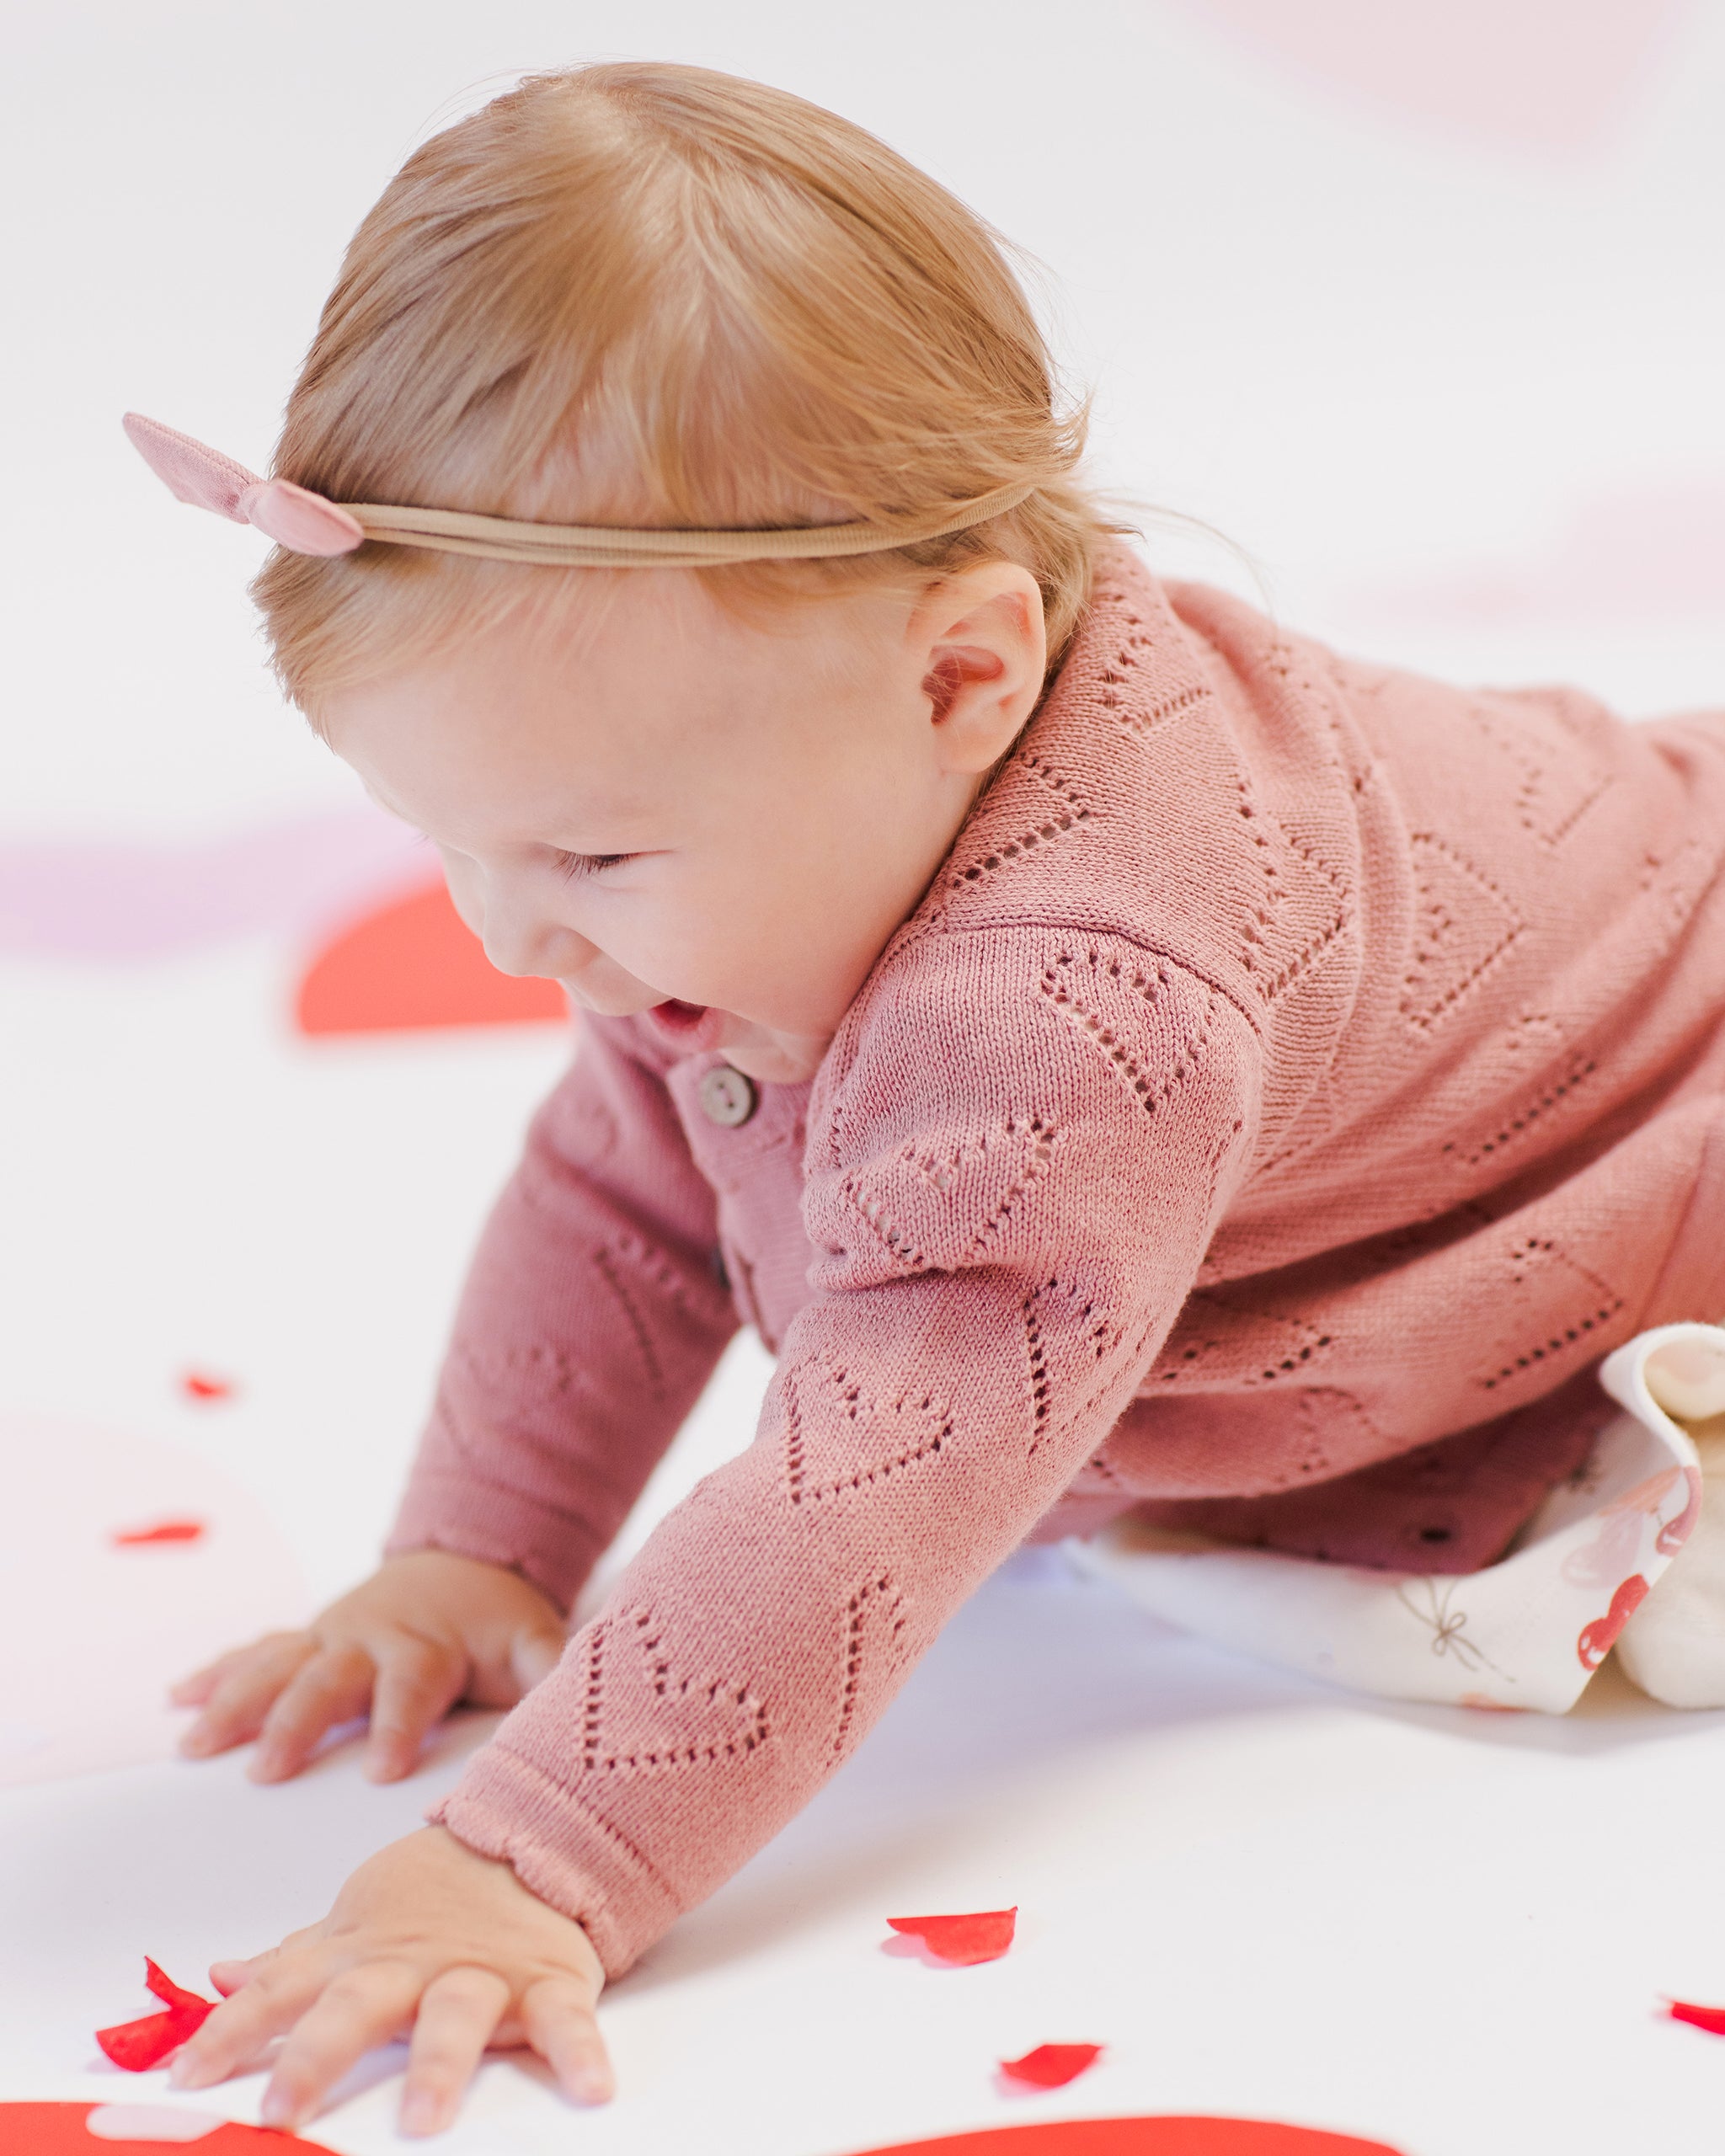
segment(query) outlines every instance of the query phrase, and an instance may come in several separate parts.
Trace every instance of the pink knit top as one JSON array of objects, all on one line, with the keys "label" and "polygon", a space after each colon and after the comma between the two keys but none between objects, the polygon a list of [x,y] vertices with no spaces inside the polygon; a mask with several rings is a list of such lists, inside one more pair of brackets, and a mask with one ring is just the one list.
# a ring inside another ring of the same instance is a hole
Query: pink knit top
[{"label": "pink knit top", "polygon": [[1211,589],[1160,585],[1133,558],[1113,555],[1058,680],[914,913],[887,945],[811,1086],[744,1089],[644,1019],[590,1022],[482,1238],[391,1550],[434,1545],[515,1566],[567,1607],[742,1319],[778,1356],[756,1440],[666,1518],[552,1674],[509,1716],[434,1817],[585,1926],[613,1975],[774,1833],[852,1750],[957,1605],[1019,1543],[1147,1502],[1243,1540],[1415,1570],[1487,1563],[1591,1435],[1593,1364],[1639,1327],[1725,1309],[1725,717],[1628,727],[1574,691],[1465,692],[1337,658]]}]

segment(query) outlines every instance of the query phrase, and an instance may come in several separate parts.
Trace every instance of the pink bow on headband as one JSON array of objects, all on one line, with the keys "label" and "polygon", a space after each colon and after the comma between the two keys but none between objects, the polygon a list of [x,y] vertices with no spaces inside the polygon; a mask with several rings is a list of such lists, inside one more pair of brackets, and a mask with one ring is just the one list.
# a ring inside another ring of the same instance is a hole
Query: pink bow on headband
[{"label": "pink bow on headband", "polygon": [[344,555],[370,541],[532,565],[619,568],[707,568],[743,562],[846,557],[883,552],[959,532],[1011,511],[1035,491],[1033,481],[1014,482],[967,501],[946,504],[921,521],[901,523],[870,520],[826,525],[701,529],[541,524],[461,510],[375,503],[339,504],[286,479],[264,480],[219,452],[153,420],[130,413],[123,422],[132,443],[179,499],[257,527],[291,552],[326,558]]},{"label": "pink bow on headband", "polygon": [[313,492],[282,479],[264,479],[216,451],[142,414],[130,413],[122,422],[131,442],[179,500],[256,527],[284,547],[304,554],[331,558],[350,552],[363,544],[366,534],[360,522],[343,508]]}]

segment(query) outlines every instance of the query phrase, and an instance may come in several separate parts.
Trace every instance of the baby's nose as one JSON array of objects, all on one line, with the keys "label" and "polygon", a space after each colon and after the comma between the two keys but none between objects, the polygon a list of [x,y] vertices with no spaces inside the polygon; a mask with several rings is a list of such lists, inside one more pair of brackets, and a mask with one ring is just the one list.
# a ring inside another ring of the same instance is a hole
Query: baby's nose
[{"label": "baby's nose", "polygon": [[543,919],[527,909],[518,909],[487,901],[481,937],[488,959],[496,969],[506,974],[568,979],[579,976],[598,955],[596,947],[562,924]]}]

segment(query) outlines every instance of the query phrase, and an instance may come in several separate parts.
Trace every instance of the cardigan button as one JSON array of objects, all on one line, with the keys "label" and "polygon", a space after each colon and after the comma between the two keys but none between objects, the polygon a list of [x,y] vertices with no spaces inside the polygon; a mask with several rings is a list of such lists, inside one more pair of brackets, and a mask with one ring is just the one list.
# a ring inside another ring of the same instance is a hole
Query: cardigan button
[{"label": "cardigan button", "polygon": [[698,1082],[697,1095],[702,1110],[709,1121],[722,1128],[734,1129],[746,1123],[756,1111],[759,1100],[755,1085],[746,1075],[728,1065],[721,1063],[705,1070]]}]

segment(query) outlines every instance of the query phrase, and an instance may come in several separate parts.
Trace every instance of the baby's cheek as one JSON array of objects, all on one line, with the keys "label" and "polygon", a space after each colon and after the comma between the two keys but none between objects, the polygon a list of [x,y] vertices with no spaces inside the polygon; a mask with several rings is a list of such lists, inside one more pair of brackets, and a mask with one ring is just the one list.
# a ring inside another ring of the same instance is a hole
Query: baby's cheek
[{"label": "baby's cheek", "polygon": [[654,937],[653,951],[643,953],[643,978],[676,985],[669,990],[692,1002],[717,1006],[751,1017],[759,1015],[763,995],[770,996],[795,967],[799,944],[805,946],[815,930],[812,922],[798,922],[792,903],[779,904],[763,889],[734,889],[714,894],[709,902],[684,913]]},{"label": "baby's cheek", "polygon": [[464,857],[441,846],[437,850],[442,863],[446,882],[456,913],[473,935],[483,939],[483,910],[480,901],[478,875],[474,865]]}]

